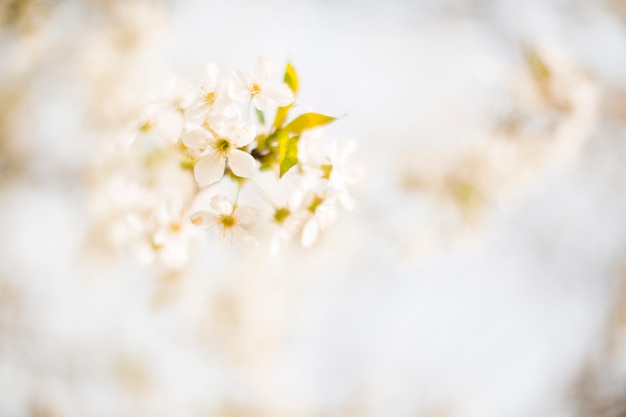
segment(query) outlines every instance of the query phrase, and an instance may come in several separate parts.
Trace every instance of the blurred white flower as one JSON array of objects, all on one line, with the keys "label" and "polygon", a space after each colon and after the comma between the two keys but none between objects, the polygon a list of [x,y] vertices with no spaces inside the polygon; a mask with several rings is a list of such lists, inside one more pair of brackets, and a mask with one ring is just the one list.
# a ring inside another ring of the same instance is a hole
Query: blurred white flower
[{"label": "blurred white flower", "polygon": [[208,64],[202,76],[200,86],[196,92],[193,100],[185,112],[185,116],[188,121],[199,121],[199,124],[206,123],[213,125],[220,123],[236,122],[240,116],[240,110],[232,101],[228,93],[227,83],[218,81],[218,76],[219,72],[217,66],[213,64]]},{"label": "blurred white flower", "polygon": [[312,198],[306,208],[309,214],[309,218],[305,222],[302,228],[301,243],[303,247],[310,247],[317,239],[320,232],[334,222],[337,216],[337,197],[330,195],[320,195],[316,194]]},{"label": "blurred white flower", "polygon": [[250,72],[239,70],[234,71],[233,76],[233,80],[230,86],[230,92],[234,99],[241,101],[252,101],[257,109],[264,111],[269,111],[278,106],[285,106],[293,102],[294,98],[294,94],[286,84],[282,82],[273,83],[270,81],[276,72],[276,66],[268,57],[260,57],[257,60],[254,70]]},{"label": "blurred white flower", "polygon": [[222,125],[215,128],[208,127],[209,131],[202,128],[193,128],[183,133],[181,139],[188,148],[201,151],[201,155],[194,165],[194,175],[197,182],[202,186],[209,185],[218,181],[223,177],[227,161],[231,170],[239,177],[249,178],[255,174],[255,162],[253,156],[239,148],[247,146],[254,140],[256,130],[255,126],[249,123],[244,123],[235,125]]},{"label": "blurred white flower", "polygon": [[170,204],[164,204],[157,208],[150,218],[152,228],[149,241],[150,248],[154,253],[155,258],[159,260],[162,266],[170,270],[182,269],[187,264],[192,247],[199,245],[198,232],[197,228],[193,227],[184,211],[184,206],[181,201],[170,201]]},{"label": "blurred white flower", "polygon": [[356,149],[356,140],[346,140],[344,141],[334,141],[330,143],[328,151],[325,156],[326,160],[321,166],[325,176],[335,188],[344,190],[358,183],[363,175],[363,168],[359,165],[352,162],[350,158]]},{"label": "blurred white flower", "polygon": [[148,150],[158,147],[163,147],[171,145],[177,141],[181,130],[183,126],[183,121],[181,115],[173,108],[159,104],[153,104],[148,106],[142,111],[137,123],[132,127],[131,132],[122,144],[126,146],[130,146],[139,142],[139,146],[145,147]]},{"label": "blurred white flower", "polygon": [[258,215],[258,210],[250,206],[244,206],[240,207],[234,206],[224,195],[215,195],[211,201],[211,206],[215,212],[199,211],[193,214],[190,219],[194,225],[206,228],[211,228],[216,227],[216,233],[220,244],[226,247],[230,245],[233,236],[243,244],[248,247],[256,245],[256,241],[247,231],[243,226],[252,222]]},{"label": "blurred white flower", "polygon": [[304,175],[301,174],[306,185],[317,192],[333,194],[333,200],[340,203],[343,207],[349,210],[353,209],[355,205],[354,198],[350,192],[351,187],[358,183],[364,175],[364,170],[362,166],[352,161],[351,157],[356,149],[356,140],[348,140],[326,141],[314,135],[308,134],[301,137],[302,150],[301,155]]},{"label": "blurred white flower", "polygon": [[192,89],[192,85],[188,80],[176,77],[171,79],[166,87],[165,102],[179,113],[190,107],[195,97]]},{"label": "blurred white flower", "polygon": [[306,209],[300,207],[300,201],[296,204],[288,202],[286,205],[276,208],[273,215],[274,225],[274,229],[271,236],[270,241],[269,251],[272,256],[278,255],[283,245],[291,241],[293,237],[299,234],[305,221],[309,218],[310,214]]}]

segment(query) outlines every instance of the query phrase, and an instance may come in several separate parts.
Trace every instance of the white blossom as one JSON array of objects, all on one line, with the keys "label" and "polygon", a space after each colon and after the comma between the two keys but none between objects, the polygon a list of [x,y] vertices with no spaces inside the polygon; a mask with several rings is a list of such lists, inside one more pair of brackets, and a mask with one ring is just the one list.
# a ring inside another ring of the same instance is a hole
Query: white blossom
[{"label": "white blossom", "polygon": [[185,146],[192,149],[201,151],[201,155],[194,165],[194,175],[197,182],[202,186],[209,185],[218,181],[223,177],[227,162],[231,170],[239,177],[248,178],[253,176],[256,168],[254,158],[246,151],[239,149],[250,144],[255,139],[255,126],[249,123],[243,123],[235,125],[223,125],[214,129],[209,127],[209,131],[203,128],[193,128],[185,132],[181,138]]},{"label": "white blossom", "polygon": [[303,225],[300,240],[303,247],[310,247],[317,239],[320,232],[334,222],[337,216],[337,200],[336,196],[328,195],[319,195],[315,194],[311,199],[306,208],[308,212],[308,218]]},{"label": "white blossom", "polygon": [[234,206],[224,195],[215,195],[211,201],[211,207],[215,212],[203,211],[199,211],[195,213],[190,217],[191,221],[194,225],[206,228],[211,228],[215,227],[219,243],[226,247],[230,245],[233,236],[239,241],[246,246],[253,246],[256,242],[254,238],[250,235],[244,226],[252,222],[258,215],[258,209],[250,206],[244,206],[240,207]]},{"label": "white blossom", "polygon": [[257,109],[264,111],[269,111],[278,106],[285,106],[293,102],[294,95],[288,86],[282,82],[271,82],[271,78],[276,74],[276,66],[269,58],[261,57],[257,59],[254,70],[250,72],[239,70],[233,72],[234,77],[230,87],[230,92],[234,99],[241,101],[252,101]]},{"label": "white blossom", "polygon": [[201,79],[201,83],[194,95],[194,99],[186,110],[185,116],[188,121],[212,124],[236,122],[240,116],[240,110],[233,102],[229,95],[227,83],[218,81],[219,70],[215,64],[208,64],[205,69]]}]

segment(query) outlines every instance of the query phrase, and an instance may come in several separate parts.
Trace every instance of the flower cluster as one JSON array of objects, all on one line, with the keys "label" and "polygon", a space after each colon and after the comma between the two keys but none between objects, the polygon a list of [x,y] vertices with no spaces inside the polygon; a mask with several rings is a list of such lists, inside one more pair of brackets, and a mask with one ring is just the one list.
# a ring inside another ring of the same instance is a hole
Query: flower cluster
[{"label": "flower cluster", "polygon": [[255,246],[259,235],[269,235],[270,249],[275,254],[285,242],[298,239],[304,247],[312,246],[321,231],[335,221],[339,207],[350,209],[355,205],[350,191],[362,174],[361,168],[349,161],[355,147],[354,141],[328,141],[319,137],[317,128],[334,121],[334,117],[308,111],[291,118],[299,88],[298,76],[292,65],[287,64],[283,79],[275,79],[277,68],[271,60],[261,57],[252,71],[234,71],[229,79],[220,81],[216,65],[207,66],[197,86],[179,89],[145,108],[121,149],[112,151],[113,173],[107,181],[117,177],[114,187],[101,200],[115,200],[122,206],[106,211],[109,218],[112,211],[116,225],[105,225],[110,231],[118,230],[123,237],[114,239],[117,243],[143,247],[142,252],[152,254],[148,259],[167,253],[180,254],[170,265],[185,264],[191,243],[202,229],[215,229],[219,242],[228,246],[234,238],[246,246]]}]

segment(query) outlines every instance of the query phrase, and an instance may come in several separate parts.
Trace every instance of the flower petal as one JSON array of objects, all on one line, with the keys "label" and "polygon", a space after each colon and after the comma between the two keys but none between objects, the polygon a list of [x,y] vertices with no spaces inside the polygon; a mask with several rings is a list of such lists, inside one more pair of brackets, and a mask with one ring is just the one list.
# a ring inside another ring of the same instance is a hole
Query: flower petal
[{"label": "flower petal", "polygon": [[255,238],[243,228],[238,226],[236,226],[232,229],[232,233],[239,242],[245,247],[249,249],[253,249],[257,246],[257,242]]},{"label": "flower petal", "polygon": [[337,199],[346,210],[352,210],[355,208],[356,204],[354,197],[346,190],[341,190],[343,191],[338,192]]},{"label": "flower petal", "polygon": [[216,153],[209,154],[202,157],[197,161],[194,167],[194,176],[199,185],[204,186],[209,185],[216,182],[222,178],[224,174],[225,166],[226,161],[224,157]]},{"label": "flower petal", "polygon": [[234,145],[238,147],[242,147],[247,145],[251,143],[254,139],[256,135],[256,127],[251,122],[246,122],[235,126],[225,135],[230,138]]},{"label": "flower petal", "polygon": [[254,97],[253,102],[256,108],[262,111],[267,112],[271,111],[276,107],[277,107],[273,101],[268,98],[265,94],[261,94]]},{"label": "flower petal", "polygon": [[306,248],[311,247],[317,238],[319,234],[320,229],[319,224],[316,217],[312,217],[304,226],[302,232],[301,238],[301,242],[302,246]]},{"label": "flower petal", "polygon": [[253,221],[259,214],[259,210],[253,207],[249,206],[244,206],[237,208],[235,212],[235,216],[238,222],[242,224],[247,224]]},{"label": "flower petal", "polygon": [[318,207],[315,213],[316,218],[320,229],[325,229],[335,221],[337,216],[337,208],[335,202],[335,198],[331,199],[333,200],[327,199],[320,205]]},{"label": "flower petal", "polygon": [[185,110],[184,116],[186,120],[192,123],[202,119],[209,110],[209,107],[201,100],[194,100],[194,101],[186,111]]},{"label": "flower petal", "polygon": [[211,137],[208,132],[203,129],[197,128],[193,128],[185,131],[181,136],[181,139],[185,146],[191,149],[202,149],[206,148],[210,141]]},{"label": "flower petal", "polygon": [[274,103],[279,106],[286,106],[294,101],[294,95],[290,88],[284,83],[280,83],[267,86],[263,89],[262,95]]},{"label": "flower petal", "polygon": [[217,65],[213,63],[210,63],[205,66],[203,74],[202,73],[201,84],[202,88],[209,92],[210,92],[216,89],[218,79],[219,71]]},{"label": "flower petal", "polygon": [[234,70],[232,80],[229,85],[229,90],[230,96],[234,99],[238,101],[248,101],[250,98],[250,94],[249,85],[251,84],[249,75],[245,72],[240,70]]},{"label": "flower petal", "polygon": [[281,249],[281,245],[282,243],[279,237],[275,236],[271,238],[269,250],[270,256],[275,257],[279,255]]},{"label": "flower petal", "polygon": [[210,111],[207,117],[208,123],[211,125],[230,124],[235,123],[239,121],[241,117],[241,113],[239,107],[229,99],[227,100],[223,100],[216,102]]},{"label": "flower petal", "polygon": [[218,194],[214,196],[211,200],[211,206],[214,210],[220,214],[231,214],[233,210],[233,207],[229,200],[223,195]]},{"label": "flower petal", "polygon": [[200,227],[209,228],[215,225],[217,221],[217,217],[213,214],[209,212],[205,211],[200,211],[193,213],[190,217],[190,221],[195,225]]},{"label": "flower petal", "polygon": [[272,77],[275,73],[277,68],[275,62],[268,57],[264,56],[260,56],[257,60],[255,64],[253,76],[254,80],[258,83],[263,83]]},{"label": "flower petal", "polygon": [[216,228],[216,233],[218,241],[219,245],[226,248],[230,246],[232,238],[232,228],[226,228],[220,226],[220,227]]},{"label": "flower petal", "polygon": [[255,161],[253,157],[249,154],[238,149],[235,149],[229,153],[228,160],[228,164],[231,169],[237,176],[245,178],[249,178],[253,176],[256,172]]}]

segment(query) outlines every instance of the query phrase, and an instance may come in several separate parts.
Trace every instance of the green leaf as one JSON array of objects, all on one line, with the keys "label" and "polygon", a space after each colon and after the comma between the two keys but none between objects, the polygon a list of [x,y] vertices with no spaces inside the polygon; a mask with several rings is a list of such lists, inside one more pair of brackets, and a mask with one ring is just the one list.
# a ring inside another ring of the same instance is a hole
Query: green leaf
[{"label": "green leaf", "polygon": [[294,105],[293,103],[283,107],[279,107],[276,113],[275,120],[274,118],[273,128],[276,129],[280,128],[286,119],[289,111]]},{"label": "green leaf", "polygon": [[288,142],[289,142],[289,136],[287,132],[283,130],[279,130],[270,138],[275,140],[278,145],[279,162],[282,162],[286,154]]},{"label": "green leaf", "polygon": [[298,143],[300,136],[290,137],[286,134],[279,136],[279,147],[280,167],[280,171],[279,178],[282,178],[286,172],[298,163]]},{"label": "green leaf", "polygon": [[304,131],[324,125],[336,120],[336,118],[316,113],[306,113],[297,117],[285,126],[284,130],[291,133],[300,133]]},{"label": "green leaf", "polygon": [[256,108],[256,112],[258,119],[261,124],[261,125],[265,125],[265,119],[264,114],[261,110],[257,109]]},{"label": "green leaf", "polygon": [[266,142],[271,150],[271,154],[272,158],[270,163],[276,163],[280,164],[284,157],[286,153],[289,135],[286,131],[282,130],[278,130],[268,137]]},{"label": "green leaf", "polygon": [[287,84],[294,94],[298,93],[299,83],[299,79],[294,67],[288,61],[286,68],[284,78],[284,82]]}]

